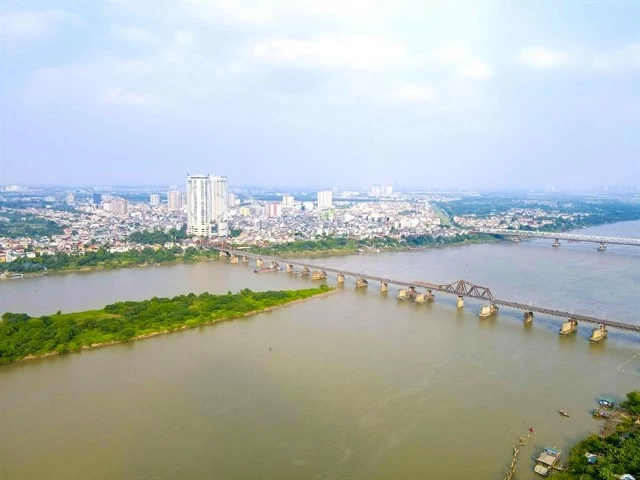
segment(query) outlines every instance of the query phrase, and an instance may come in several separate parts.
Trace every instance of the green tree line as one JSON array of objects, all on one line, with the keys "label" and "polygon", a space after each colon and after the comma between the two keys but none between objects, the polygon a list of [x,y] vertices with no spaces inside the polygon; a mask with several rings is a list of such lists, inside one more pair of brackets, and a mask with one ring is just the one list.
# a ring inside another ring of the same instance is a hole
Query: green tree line
[{"label": "green tree line", "polygon": [[111,304],[100,310],[32,317],[23,313],[5,313],[0,322],[0,364],[7,364],[30,355],[38,356],[54,352],[61,354],[102,343],[129,341],[134,337],[208,324],[224,319],[238,318],[247,314],[306,298],[328,291],[329,287],[323,285],[317,288],[300,290],[255,292],[245,289],[235,294],[217,295],[208,293],[183,295],[170,298],[154,298],[143,301],[128,301]]},{"label": "green tree line", "polygon": [[193,261],[215,257],[218,252],[190,247],[184,251],[178,247],[172,248],[161,248],[157,250],[150,248],[139,250],[132,249],[126,252],[110,252],[104,248],[82,254],[75,254],[57,253],[53,255],[44,255],[33,258],[19,258],[9,263],[0,263],[0,272],[17,273],[31,273],[43,271],[58,271],[97,268],[117,268],[152,264],[171,263],[182,261]]},{"label": "green tree line", "polygon": [[160,229],[140,231],[134,232],[128,237],[129,241],[147,245],[162,245],[168,242],[175,242],[186,239],[188,236],[186,233],[186,225],[179,229],[172,229],[166,232]]}]

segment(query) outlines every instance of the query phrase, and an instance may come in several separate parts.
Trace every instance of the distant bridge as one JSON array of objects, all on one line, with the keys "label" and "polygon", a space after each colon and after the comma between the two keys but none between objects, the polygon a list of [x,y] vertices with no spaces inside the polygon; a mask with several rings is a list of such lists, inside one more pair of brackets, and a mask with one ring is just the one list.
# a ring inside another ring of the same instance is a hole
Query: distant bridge
[{"label": "distant bridge", "polygon": [[489,288],[481,286],[462,280],[449,284],[439,284],[416,280],[412,281],[394,279],[382,276],[372,275],[361,272],[353,272],[342,269],[288,259],[267,256],[234,249],[228,246],[213,245],[212,248],[219,251],[223,255],[230,256],[237,264],[240,258],[246,263],[250,257],[256,260],[257,265],[262,266],[265,260],[270,261],[273,267],[278,268],[282,265],[286,265],[288,271],[293,271],[293,266],[301,267],[308,275],[312,270],[321,274],[318,278],[326,278],[326,272],[335,273],[338,277],[338,281],[343,281],[345,276],[356,279],[356,286],[367,286],[370,281],[380,283],[382,292],[390,285],[405,287],[412,291],[416,288],[423,288],[427,290],[427,294],[432,298],[432,292],[439,292],[458,296],[459,301],[458,306],[464,305],[460,300],[466,297],[487,301],[491,306],[492,312],[499,306],[525,311],[525,320],[533,317],[533,312],[556,317],[571,319],[592,324],[633,332],[640,333],[640,324],[633,324],[605,319],[539,306],[529,305],[518,302],[496,299]]},{"label": "distant bridge", "polygon": [[543,238],[555,240],[554,246],[559,246],[559,240],[566,240],[574,242],[588,242],[599,243],[603,248],[605,244],[610,244],[636,246],[640,246],[640,239],[636,238],[625,238],[619,237],[597,236],[580,235],[569,233],[559,233],[500,229],[481,229],[474,232],[496,235],[509,236],[514,237],[519,240],[521,238]]}]

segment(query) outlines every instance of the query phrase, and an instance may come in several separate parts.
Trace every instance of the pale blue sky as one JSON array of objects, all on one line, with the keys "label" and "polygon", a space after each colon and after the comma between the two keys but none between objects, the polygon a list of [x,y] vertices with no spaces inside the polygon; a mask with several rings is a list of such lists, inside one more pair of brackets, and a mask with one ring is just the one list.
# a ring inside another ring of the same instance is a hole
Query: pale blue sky
[{"label": "pale blue sky", "polygon": [[187,171],[227,175],[231,184],[346,186],[379,183],[450,188],[558,187],[640,183],[640,2],[587,2],[428,2],[424,0],[364,1],[305,0],[260,2],[8,2],[2,3],[2,167],[0,183],[103,184],[182,184]]}]

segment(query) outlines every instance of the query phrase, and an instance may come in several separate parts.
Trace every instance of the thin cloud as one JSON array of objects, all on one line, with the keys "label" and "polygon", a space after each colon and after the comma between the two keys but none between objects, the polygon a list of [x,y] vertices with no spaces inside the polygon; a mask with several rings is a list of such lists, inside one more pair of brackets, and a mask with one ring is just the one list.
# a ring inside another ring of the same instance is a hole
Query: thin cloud
[{"label": "thin cloud", "polygon": [[640,64],[640,44],[636,43],[632,43],[624,47],[604,52],[599,52],[593,55],[592,64],[595,69],[608,72],[620,71],[632,69],[637,69]]},{"label": "thin cloud", "polygon": [[141,27],[133,26],[111,25],[110,32],[111,37],[119,41],[138,44],[154,44],[158,42],[158,37],[150,31]]},{"label": "thin cloud", "polygon": [[517,54],[516,59],[522,64],[527,67],[537,69],[552,69],[564,66],[567,62],[569,57],[567,53],[563,51],[550,49],[542,47],[531,47],[529,48],[525,48]]},{"label": "thin cloud", "polygon": [[141,106],[154,105],[160,102],[159,101],[158,97],[137,92],[125,91],[123,89],[115,87],[109,87],[103,92],[102,101],[108,103],[124,106]]},{"label": "thin cloud", "polygon": [[83,23],[82,17],[74,13],[62,10],[54,9],[41,10],[43,11],[19,10],[11,10],[4,13],[0,16],[0,31],[3,38],[10,41],[32,40],[44,38],[50,34],[58,27],[64,25],[78,25]]},{"label": "thin cloud", "polygon": [[301,40],[284,38],[272,40],[255,44],[252,50],[254,59],[267,63],[282,64],[290,64],[313,67],[338,67],[358,69],[382,69],[401,65],[407,58],[407,53],[403,47],[389,40],[385,39],[366,37],[355,37],[342,38],[325,37],[308,40]]},{"label": "thin cloud", "polygon": [[468,78],[479,79],[484,79],[489,78],[493,76],[493,72],[486,64],[479,60],[474,59],[465,65],[460,69],[460,76]]}]

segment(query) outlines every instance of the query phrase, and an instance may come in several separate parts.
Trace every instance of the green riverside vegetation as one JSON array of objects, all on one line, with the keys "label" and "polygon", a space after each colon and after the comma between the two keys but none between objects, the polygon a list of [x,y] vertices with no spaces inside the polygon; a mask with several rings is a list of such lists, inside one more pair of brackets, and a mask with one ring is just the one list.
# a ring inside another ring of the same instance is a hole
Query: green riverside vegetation
[{"label": "green riverside vegetation", "polygon": [[128,301],[107,305],[104,309],[79,312],[32,317],[23,313],[5,313],[0,322],[0,364],[7,364],[28,356],[40,356],[57,353],[62,354],[88,347],[117,342],[125,342],[139,337],[209,324],[224,320],[236,318],[314,296],[332,290],[327,285],[301,290],[254,292],[246,288],[235,294],[217,295],[206,293],[199,295],[191,294],[167,298],[154,298],[144,301]]},{"label": "green riverside vegetation", "polygon": [[[631,474],[636,478],[640,478],[640,391],[628,392],[626,402],[621,403],[621,422],[617,424],[616,432],[604,438],[599,435],[594,434],[581,441],[571,449],[568,461],[568,468],[566,472],[557,472],[551,477],[556,480],[613,480],[624,474]],[[586,456],[587,452],[597,456],[597,461],[591,465]]]},{"label": "green riverside vegetation", "polygon": [[306,255],[340,253],[354,253],[361,249],[377,249],[398,250],[410,248],[428,247],[496,241],[496,236],[484,234],[457,234],[452,237],[423,235],[402,236],[400,240],[388,237],[381,237],[359,240],[341,237],[329,237],[317,240],[303,240],[274,245],[267,247],[254,247],[250,249],[251,252],[268,255]]},{"label": "green riverside vegetation", "polygon": [[164,264],[195,261],[217,257],[217,252],[210,250],[199,249],[190,247],[183,251],[180,247],[155,249],[148,247],[141,250],[133,249],[126,252],[110,252],[103,248],[81,254],[75,254],[58,253],[54,255],[37,256],[33,258],[24,257],[16,259],[9,263],[0,263],[0,272],[15,273],[36,273],[44,271],[63,271],[110,268],[117,268],[157,264]]}]

